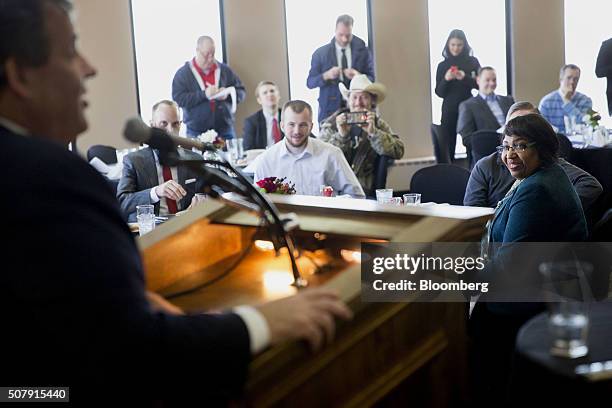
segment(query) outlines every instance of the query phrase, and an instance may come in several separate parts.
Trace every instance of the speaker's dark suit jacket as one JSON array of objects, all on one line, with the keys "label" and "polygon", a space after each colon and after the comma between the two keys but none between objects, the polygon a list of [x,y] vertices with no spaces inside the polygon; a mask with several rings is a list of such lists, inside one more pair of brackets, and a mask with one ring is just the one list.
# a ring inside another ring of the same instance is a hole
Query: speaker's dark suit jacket
[{"label": "speaker's dark suit jacket", "polygon": [[4,351],[0,373],[0,384],[23,386],[70,385],[70,401],[89,406],[125,398],[147,400],[166,397],[199,399],[207,402],[239,391],[244,381],[250,356],[248,331],[242,319],[234,314],[175,316],[152,312],[145,296],[145,281],[141,260],[133,237],[121,216],[116,198],[100,174],[84,160],[60,146],[35,137],[20,136],[0,127],[0,160],[15,176],[2,178],[0,208],[4,215],[3,232],[9,238],[2,246],[2,271],[0,275],[0,320],[2,324],[0,347]]},{"label": "speaker's dark suit jacket", "polygon": [[[470,148],[470,135],[475,132],[481,130],[497,130],[500,126],[495,116],[484,99],[479,95],[477,95],[463,102],[459,106],[459,113],[457,125],[457,133],[461,134],[464,146]],[[495,95],[505,118],[510,107],[514,102],[513,96],[505,96]]]},{"label": "speaker's dark suit jacket", "polygon": [[[117,197],[119,200],[122,211],[128,222],[136,222],[136,206],[141,205],[152,204],[150,194],[150,190],[159,185],[159,180],[153,150],[150,148],[145,148],[129,154],[124,157],[122,175],[117,188]],[[187,193],[185,197],[177,203],[178,210],[184,210],[189,206],[196,191],[196,184],[197,174],[189,169],[182,166],[177,166],[177,182],[183,186]],[[190,151],[183,149],[178,149],[182,159],[197,160],[203,160],[202,156]],[[154,204],[155,214],[159,215],[160,201]],[[185,181],[192,181],[188,185]]]},{"label": "speaker's dark suit jacket", "polygon": [[596,76],[601,78],[606,76],[607,80],[607,91],[606,91],[608,103],[608,107],[609,115],[612,116],[612,37],[602,43],[597,58],[595,70]]},{"label": "speaker's dark suit jacket", "polygon": [[[253,149],[265,149],[267,146],[267,128],[266,119],[262,110],[260,110],[245,119],[243,129],[243,150],[245,151]],[[280,129],[280,115],[281,111],[279,108],[277,116],[278,123]],[[284,138],[284,134],[281,129],[281,138]]]}]

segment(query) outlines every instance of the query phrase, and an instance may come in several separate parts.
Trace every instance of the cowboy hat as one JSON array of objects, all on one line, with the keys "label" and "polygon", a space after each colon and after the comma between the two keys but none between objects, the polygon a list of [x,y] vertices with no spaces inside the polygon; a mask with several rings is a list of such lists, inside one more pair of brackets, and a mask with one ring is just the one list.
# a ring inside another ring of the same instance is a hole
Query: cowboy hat
[{"label": "cowboy hat", "polygon": [[347,89],[345,85],[341,82],[338,86],[341,93],[344,99],[348,100],[349,93],[352,91],[360,91],[367,92],[377,97],[377,102],[380,103],[384,100],[387,92],[385,85],[376,82],[372,83],[368,77],[364,74],[360,74],[355,76],[354,76],[350,83],[350,89]]}]

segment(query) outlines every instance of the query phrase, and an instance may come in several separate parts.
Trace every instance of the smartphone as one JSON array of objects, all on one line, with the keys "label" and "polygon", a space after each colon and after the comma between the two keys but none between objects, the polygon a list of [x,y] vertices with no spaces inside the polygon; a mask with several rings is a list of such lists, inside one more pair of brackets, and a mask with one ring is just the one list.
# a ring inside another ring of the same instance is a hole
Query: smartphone
[{"label": "smartphone", "polygon": [[358,112],[346,112],[347,122],[348,125],[356,125],[367,124],[367,120],[368,112],[366,111],[360,111]]}]

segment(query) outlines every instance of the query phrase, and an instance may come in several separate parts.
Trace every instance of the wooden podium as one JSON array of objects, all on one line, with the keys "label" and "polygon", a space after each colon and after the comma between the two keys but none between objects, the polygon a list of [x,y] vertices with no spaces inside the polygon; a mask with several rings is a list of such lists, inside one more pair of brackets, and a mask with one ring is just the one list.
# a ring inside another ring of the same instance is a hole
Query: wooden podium
[{"label": "wooden podium", "polygon": [[[318,353],[312,354],[304,343],[292,342],[271,348],[253,358],[242,404],[257,407],[280,406],[302,407],[325,406],[440,406],[458,405],[464,400],[466,389],[466,346],[465,325],[468,307],[463,303],[366,303],[361,301],[360,264],[350,260],[362,241],[425,242],[478,241],[493,210],[484,208],[447,206],[396,207],[379,205],[373,201],[320,197],[271,195],[281,214],[295,213],[300,226],[292,232],[301,251],[297,266],[310,286],[323,286],[335,288],[356,314],[352,321],[339,323],[335,341]],[[151,233],[139,238],[149,289],[166,296],[183,292],[171,301],[189,312],[227,309],[240,304],[254,304],[279,298],[295,293],[288,254],[254,248],[253,239],[267,240],[267,231],[258,227],[259,221],[255,215],[210,199],[191,211],[160,226]],[[228,276],[219,276],[235,264]]]}]

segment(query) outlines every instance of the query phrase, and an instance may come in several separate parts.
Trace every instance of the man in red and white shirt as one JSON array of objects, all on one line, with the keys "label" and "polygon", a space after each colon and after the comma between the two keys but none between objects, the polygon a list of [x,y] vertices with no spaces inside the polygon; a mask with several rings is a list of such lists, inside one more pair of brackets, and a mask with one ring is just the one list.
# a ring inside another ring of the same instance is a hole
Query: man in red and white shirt
[{"label": "man in red and white shirt", "polygon": [[[220,62],[215,59],[215,42],[210,36],[202,36],[197,40],[196,55],[192,60],[185,63],[175,74],[172,85],[172,97],[183,110],[185,123],[187,128],[187,136],[195,137],[213,128],[224,139],[235,138],[234,123],[235,106],[244,100],[246,93],[245,89],[239,77],[231,70],[229,66]],[[235,90],[226,95],[222,91]]]}]

